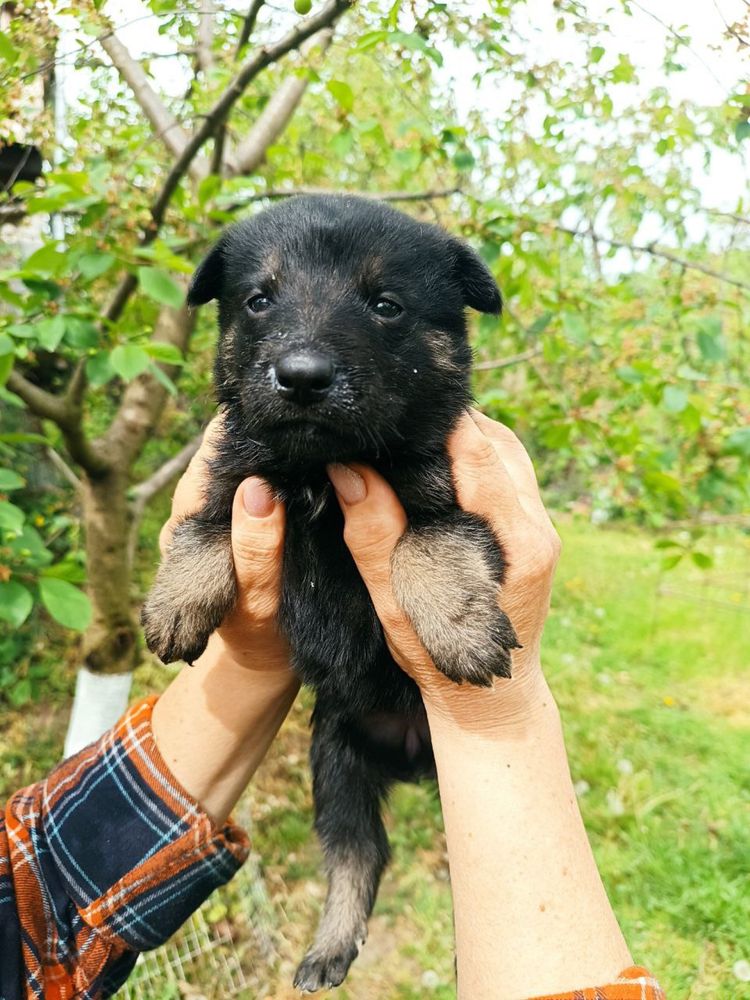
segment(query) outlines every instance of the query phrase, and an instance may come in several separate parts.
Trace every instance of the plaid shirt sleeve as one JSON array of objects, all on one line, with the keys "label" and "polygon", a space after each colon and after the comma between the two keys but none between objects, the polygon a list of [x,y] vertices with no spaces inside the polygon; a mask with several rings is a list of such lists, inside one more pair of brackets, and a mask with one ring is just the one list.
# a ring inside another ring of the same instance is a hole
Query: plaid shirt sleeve
[{"label": "plaid shirt sleeve", "polygon": [[560,994],[555,994],[534,998],[534,1000],[665,1000],[665,995],[659,984],[645,968],[633,966],[623,971],[614,983],[602,986],[586,988]]},{"label": "plaid shirt sleeve", "polygon": [[155,696],[136,703],[102,739],[61,764],[45,779],[14,794],[0,817],[0,1000],[97,1000],[111,996],[128,977],[139,952],[161,945],[216,888],[231,879],[247,857],[249,846],[245,832],[229,823],[220,830],[175,780],[156,747],[150,723]]}]

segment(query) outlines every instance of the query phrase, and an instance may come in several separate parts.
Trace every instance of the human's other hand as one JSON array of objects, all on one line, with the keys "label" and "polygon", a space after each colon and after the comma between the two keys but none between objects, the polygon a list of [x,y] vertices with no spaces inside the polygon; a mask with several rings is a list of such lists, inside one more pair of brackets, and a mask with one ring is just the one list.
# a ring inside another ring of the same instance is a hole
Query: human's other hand
[{"label": "human's other hand", "polygon": [[[268,484],[260,477],[251,477],[241,483],[235,494],[232,512],[231,542],[239,596],[236,606],[208,642],[211,651],[253,671],[290,670],[289,647],[277,628],[277,615],[280,598],[285,516],[284,506],[274,496]],[[208,463],[213,453],[222,418],[218,416],[208,426],[200,448],[191,461],[175,490],[170,518],[162,528],[159,541],[162,554],[166,549],[175,527],[182,519],[200,510],[204,502],[204,490],[209,471]]]},{"label": "human's other hand", "polygon": [[438,672],[392,593],[390,578],[391,552],[407,526],[406,514],[392,489],[378,473],[366,466],[332,467],[328,470],[345,516],[345,539],[372,598],[394,658],[419,684],[427,708],[465,727],[482,730],[497,723],[523,721],[550,697],[541,673],[539,649],[561,542],[543,506],[530,458],[516,436],[508,428],[474,411],[462,417],[448,443],[455,485],[461,507],[486,519],[502,543],[508,566],[499,601],[512,622],[523,648],[513,652],[513,678],[496,680],[491,690],[456,685]]}]

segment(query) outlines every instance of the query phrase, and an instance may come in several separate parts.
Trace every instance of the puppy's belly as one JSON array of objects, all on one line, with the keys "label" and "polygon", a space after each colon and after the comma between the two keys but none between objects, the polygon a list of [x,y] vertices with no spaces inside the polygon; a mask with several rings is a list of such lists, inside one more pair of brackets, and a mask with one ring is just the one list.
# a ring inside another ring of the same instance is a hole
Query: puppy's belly
[{"label": "puppy's belly", "polygon": [[353,728],[356,733],[356,741],[362,744],[368,757],[390,780],[417,781],[426,777],[435,777],[435,765],[429,728],[424,707],[421,703],[414,708],[406,711],[374,711],[361,716],[353,721]]},{"label": "puppy's belly", "polygon": [[313,523],[298,516],[294,507],[289,509],[285,550],[280,625],[292,648],[293,664],[303,682],[313,688],[324,700],[328,709],[350,718],[361,718],[376,713],[395,713],[414,714],[422,703],[417,686],[394,662],[387,648],[381,627],[366,588],[344,543],[340,512],[337,505],[326,507]]}]

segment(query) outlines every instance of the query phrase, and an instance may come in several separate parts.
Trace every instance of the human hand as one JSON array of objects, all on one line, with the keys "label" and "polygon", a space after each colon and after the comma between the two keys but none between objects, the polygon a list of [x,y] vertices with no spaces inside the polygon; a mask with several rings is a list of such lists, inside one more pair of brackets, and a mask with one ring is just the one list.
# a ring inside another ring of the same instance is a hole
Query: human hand
[{"label": "human hand", "polygon": [[512,653],[513,678],[495,680],[492,690],[456,685],[438,672],[392,592],[390,562],[393,549],[407,526],[406,514],[392,489],[376,471],[364,466],[333,466],[328,469],[345,517],[345,539],[373,601],[395,660],[419,685],[428,711],[473,729],[523,721],[550,697],[540,670],[539,649],[561,543],[541,501],[531,461],[517,437],[507,428],[474,411],[462,417],[448,443],[458,501],[464,509],[480,515],[490,524],[502,544],[508,564],[500,600],[513,625],[523,648]]},{"label": "human hand", "polygon": [[[277,615],[280,599],[285,517],[284,505],[276,499],[267,483],[259,477],[251,477],[242,482],[235,493],[232,512],[231,544],[238,587],[238,600],[236,606],[209,640],[209,651],[216,656],[233,660],[237,664],[255,672],[290,671],[289,647],[277,628]],[[182,519],[200,510],[204,502],[204,488],[210,472],[208,464],[214,452],[216,439],[221,427],[222,416],[218,416],[208,425],[201,445],[175,489],[170,517],[161,530],[159,542],[162,555],[166,551],[174,529]]]}]

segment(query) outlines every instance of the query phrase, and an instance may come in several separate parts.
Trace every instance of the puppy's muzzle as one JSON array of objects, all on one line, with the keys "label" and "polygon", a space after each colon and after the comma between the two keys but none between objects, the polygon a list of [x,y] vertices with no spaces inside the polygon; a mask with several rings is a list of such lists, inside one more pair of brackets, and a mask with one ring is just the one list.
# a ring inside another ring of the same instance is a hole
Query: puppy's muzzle
[{"label": "puppy's muzzle", "polygon": [[273,369],[274,383],[277,392],[282,398],[305,405],[314,403],[326,398],[333,384],[335,369],[333,361],[327,355],[307,350],[297,350],[283,355],[276,363]]}]

